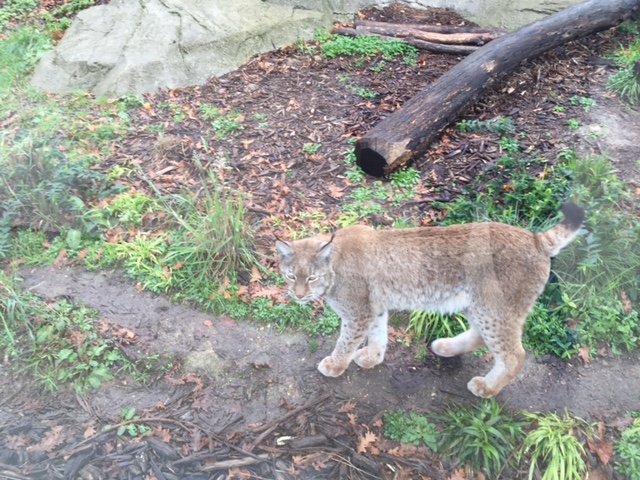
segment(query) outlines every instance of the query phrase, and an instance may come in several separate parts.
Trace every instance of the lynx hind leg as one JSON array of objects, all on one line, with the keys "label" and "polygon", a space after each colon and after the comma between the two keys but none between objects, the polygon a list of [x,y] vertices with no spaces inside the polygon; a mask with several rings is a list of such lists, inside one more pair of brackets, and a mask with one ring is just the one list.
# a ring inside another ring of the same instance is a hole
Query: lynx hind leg
[{"label": "lynx hind leg", "polygon": [[517,345],[511,346],[510,351],[494,352],[494,366],[490,372],[484,377],[479,376],[472,378],[468,384],[468,388],[474,395],[485,398],[490,398],[495,396],[508,384],[512,381],[521,369],[525,358],[525,351],[519,340]]},{"label": "lynx hind leg", "polygon": [[494,397],[508,384],[512,381],[521,369],[525,358],[525,351],[521,343],[522,326],[526,317],[503,314],[502,318],[485,322],[483,326],[483,338],[486,345],[494,356],[494,365],[487,375],[474,377],[468,384],[468,388],[474,395],[485,398]]},{"label": "lynx hind leg", "polygon": [[345,371],[355,354],[357,349],[363,341],[368,331],[368,325],[359,323],[351,319],[345,319],[343,316],[341,329],[339,337],[335,347],[331,355],[324,358],[318,366],[318,369],[323,375],[331,377],[338,377]]},{"label": "lynx hind leg", "polygon": [[388,342],[387,325],[389,312],[385,311],[374,316],[371,322],[367,336],[367,345],[357,350],[353,359],[356,364],[362,368],[369,369],[383,362]]},{"label": "lynx hind leg", "polygon": [[482,347],[485,343],[479,331],[472,325],[470,329],[452,338],[444,338],[435,340],[431,344],[431,350],[439,356],[448,357],[456,356]]}]

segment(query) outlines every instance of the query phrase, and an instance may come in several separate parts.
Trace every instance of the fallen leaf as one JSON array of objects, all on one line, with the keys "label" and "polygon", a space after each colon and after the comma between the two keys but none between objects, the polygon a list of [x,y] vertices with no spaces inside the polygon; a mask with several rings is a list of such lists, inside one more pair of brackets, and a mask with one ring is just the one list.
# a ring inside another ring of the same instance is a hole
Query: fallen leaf
[{"label": "fallen leaf", "polygon": [[62,426],[55,426],[45,434],[45,437],[37,444],[31,448],[31,451],[44,451],[48,453],[52,452],[56,446],[63,442],[62,434],[64,427]]},{"label": "fallen leaf", "polygon": [[367,431],[364,435],[359,437],[357,448],[357,452],[361,454],[366,453],[367,449],[370,449],[374,442],[377,441],[377,437],[372,431]]},{"label": "fallen leaf", "polygon": [[632,313],[633,309],[632,305],[625,291],[623,289],[620,293],[621,299],[623,306],[624,311],[628,314]]},{"label": "fallen leaf", "polygon": [[453,474],[448,480],[465,480],[465,476],[464,471],[463,469],[457,469],[459,470],[455,470]]},{"label": "fallen leaf", "polygon": [[339,187],[336,185],[331,184],[327,186],[329,193],[333,198],[338,199],[342,198],[344,195],[344,189]]},{"label": "fallen leaf", "polygon": [[590,350],[588,346],[583,346],[578,349],[578,355],[582,360],[584,364],[584,365],[588,365],[590,362]]},{"label": "fallen leaf", "polygon": [[352,412],[346,414],[349,419],[349,421],[350,425],[355,426],[357,425],[357,414]]},{"label": "fallen leaf", "polygon": [[261,279],[262,277],[257,266],[257,265],[254,264],[252,267],[251,272],[252,280],[256,281]]},{"label": "fallen leaf", "polygon": [[209,328],[211,328],[213,326],[213,322],[210,320],[205,320],[204,322],[203,320],[203,325]]},{"label": "fallen leaf", "polygon": [[66,254],[67,256],[67,250],[64,248],[62,248],[59,253],[54,262],[54,267],[59,268],[67,263]]},{"label": "fallen leaf", "polygon": [[605,465],[607,465],[613,453],[613,446],[612,444],[601,439],[587,439],[588,446],[593,452],[597,454],[601,462]]},{"label": "fallen leaf", "polygon": [[339,413],[346,413],[352,411],[356,407],[356,403],[351,401],[348,401],[342,405],[339,409]]},{"label": "fallen leaf", "polygon": [[96,433],[95,427],[93,425],[89,425],[83,434],[83,438],[87,439],[93,437]]}]

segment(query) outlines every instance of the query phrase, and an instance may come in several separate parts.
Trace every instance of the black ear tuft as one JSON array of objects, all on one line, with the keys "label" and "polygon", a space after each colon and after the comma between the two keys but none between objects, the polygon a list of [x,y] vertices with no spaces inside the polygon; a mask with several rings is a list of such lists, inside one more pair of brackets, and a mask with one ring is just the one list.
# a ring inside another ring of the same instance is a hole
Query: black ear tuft
[{"label": "black ear tuft", "polygon": [[331,237],[329,241],[322,244],[318,252],[319,253],[331,244],[332,244],[333,241],[335,236],[335,232],[332,232],[332,233]]},{"label": "black ear tuft", "polygon": [[578,230],[582,224],[584,220],[585,216],[585,212],[583,208],[572,202],[565,202],[561,207],[561,211],[565,217],[562,223],[566,225],[573,230]]}]

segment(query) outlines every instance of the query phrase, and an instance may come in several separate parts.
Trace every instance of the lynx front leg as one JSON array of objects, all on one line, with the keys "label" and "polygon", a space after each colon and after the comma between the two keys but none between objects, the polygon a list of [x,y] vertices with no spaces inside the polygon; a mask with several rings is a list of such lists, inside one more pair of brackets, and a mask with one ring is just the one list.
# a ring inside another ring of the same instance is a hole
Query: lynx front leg
[{"label": "lynx front leg", "polygon": [[338,377],[346,370],[355,353],[357,348],[363,341],[367,332],[367,325],[363,323],[359,325],[357,321],[343,319],[340,334],[336,345],[331,355],[323,359],[318,366],[318,369],[323,375],[331,377]]},{"label": "lynx front leg", "polygon": [[354,358],[356,364],[363,368],[371,368],[383,362],[388,342],[387,326],[388,318],[388,312],[382,309],[381,312],[374,315],[369,328],[367,339],[367,345],[356,351]]}]

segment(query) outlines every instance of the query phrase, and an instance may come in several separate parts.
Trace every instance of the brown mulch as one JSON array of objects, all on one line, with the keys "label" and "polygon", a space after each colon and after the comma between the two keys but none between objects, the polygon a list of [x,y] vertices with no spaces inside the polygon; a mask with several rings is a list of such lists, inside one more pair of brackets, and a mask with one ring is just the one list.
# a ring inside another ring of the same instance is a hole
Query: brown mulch
[{"label": "brown mulch", "polygon": [[[304,224],[300,213],[320,213],[335,223],[344,200],[356,187],[346,176],[345,157],[355,140],[462,59],[458,56],[421,53],[414,66],[399,59],[366,58],[361,65],[352,58],[324,58],[318,53],[291,46],[252,58],[238,70],[197,87],[167,90],[145,95],[131,132],[99,168],[138,165],[163,193],[197,189],[200,179],[194,156],[230,186],[246,193],[249,210],[261,218],[267,237],[271,228]],[[382,437],[380,417],[358,418],[350,404],[328,396],[319,396],[300,406],[283,404],[281,417],[238,434],[213,429],[199,421],[197,404],[200,400],[201,379],[191,377],[175,380],[185,392],[175,403],[138,414],[144,419],[127,424],[144,423],[152,428],[153,436],[134,438],[116,434],[122,423],[99,433],[86,428],[84,438],[69,435],[57,426],[75,419],[52,411],[49,425],[41,422],[33,429],[29,419],[8,429],[13,448],[0,453],[0,474],[10,478],[137,478],[141,479],[304,478],[447,478],[453,470],[438,463],[426,447],[393,447]],[[524,65],[504,78],[470,110],[459,117],[485,121],[500,116],[514,120],[522,149],[552,164],[560,153],[576,139],[566,129],[565,120],[580,116],[580,107],[567,105],[567,98],[584,95],[611,70],[594,60],[622,41],[614,33],[604,32],[566,45]],[[382,203],[389,215],[419,219],[435,215],[429,200],[448,201],[463,193],[476,176],[503,156],[495,134],[461,133],[452,127],[413,166],[421,172],[422,181],[415,198],[400,206]],[[464,24],[464,20],[452,11],[431,9],[420,11],[394,4],[382,11],[371,9],[362,11],[362,18],[393,22]],[[226,113],[236,115],[244,128],[221,139],[210,121],[200,114],[202,106],[214,106]],[[148,190],[145,179],[136,176],[122,180],[135,189]],[[304,144],[321,144],[317,154],[303,153]],[[358,88],[376,92],[375,98],[361,98]],[[552,111],[559,102],[567,108],[565,114]],[[15,465],[29,465],[27,472]],[[69,402],[82,401],[69,395]],[[28,451],[22,447],[37,444]]]},{"label": "brown mulch", "polygon": [[[462,57],[421,52],[414,67],[399,59],[370,58],[358,61],[352,58],[326,58],[319,55],[316,42],[307,42],[307,50],[292,46],[254,57],[239,69],[198,87],[162,91],[147,95],[134,130],[101,167],[139,165],[160,190],[168,192],[195,188],[198,175],[192,161],[194,155],[230,185],[247,193],[249,209],[264,216],[263,225],[270,228],[272,223],[297,225],[301,212],[322,212],[332,224],[339,214],[344,200],[356,188],[345,175],[347,154],[353,147],[351,143],[458,62]],[[610,67],[595,60],[622,41],[614,33],[604,32],[558,48],[537,59],[528,62],[496,83],[492,91],[479,100],[470,112],[461,112],[461,119],[489,120],[500,116],[514,121],[521,149],[550,163],[576,139],[566,128],[566,119],[580,116],[580,107],[568,105],[567,99],[573,96],[588,96],[589,89],[611,73]],[[382,202],[389,215],[419,219],[433,215],[428,200],[447,201],[463,193],[478,173],[493,165],[502,155],[495,134],[461,133],[452,125],[422,158],[413,163],[423,176],[415,199],[399,206]],[[362,18],[400,22],[425,22],[456,25],[464,23],[463,19],[452,11],[431,9],[424,12],[394,4],[383,11],[371,9],[360,12]],[[198,112],[202,106],[213,106],[228,114],[236,115],[244,128],[219,139],[211,123]],[[303,151],[304,144],[320,144],[319,152],[312,154]],[[375,92],[375,98],[363,98],[357,94],[360,88]],[[567,108],[564,113],[554,112],[553,108],[560,103]],[[133,182],[136,187],[144,189],[144,182]]]}]

